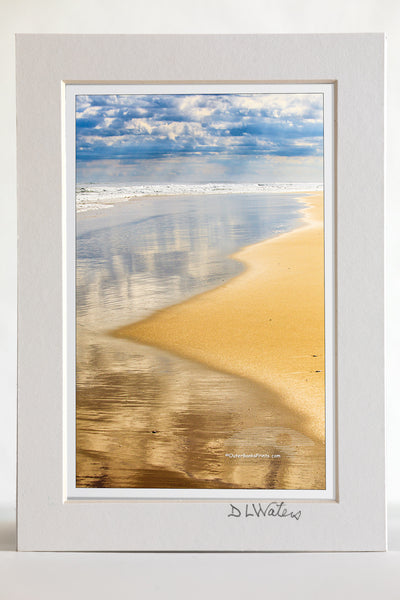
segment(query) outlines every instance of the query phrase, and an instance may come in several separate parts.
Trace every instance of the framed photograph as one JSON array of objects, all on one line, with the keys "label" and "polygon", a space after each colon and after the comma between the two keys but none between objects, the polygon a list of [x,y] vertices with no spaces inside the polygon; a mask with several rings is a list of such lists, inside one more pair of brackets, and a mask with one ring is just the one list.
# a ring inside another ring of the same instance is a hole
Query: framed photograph
[{"label": "framed photograph", "polygon": [[333,276],[333,84],[77,85],[66,85],[66,198],[67,298],[67,422],[68,498],[194,498],[229,498],[235,489],[237,497],[274,498],[334,499],[333,333],[334,329]]},{"label": "framed photograph", "polygon": [[19,240],[18,523],[18,546],[20,550],[259,551],[385,550],[385,518],[383,326],[384,89],[384,36],[380,34],[334,35],[120,35],[23,35],[17,36],[17,111]]}]

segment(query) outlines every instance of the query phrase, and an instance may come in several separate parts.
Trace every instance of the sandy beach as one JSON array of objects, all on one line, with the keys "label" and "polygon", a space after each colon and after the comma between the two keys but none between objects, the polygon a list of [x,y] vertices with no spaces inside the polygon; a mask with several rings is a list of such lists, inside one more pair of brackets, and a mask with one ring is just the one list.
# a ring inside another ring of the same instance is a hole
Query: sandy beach
[{"label": "sandy beach", "polygon": [[324,266],[323,193],[316,193],[304,197],[303,225],[295,230],[244,248],[230,257],[246,266],[242,273],[217,288],[157,312],[148,318],[118,329],[112,333],[115,337],[129,339],[142,344],[156,347],[222,372],[245,378],[273,391],[277,402],[292,415],[297,430],[315,441],[325,443],[324,362]]}]

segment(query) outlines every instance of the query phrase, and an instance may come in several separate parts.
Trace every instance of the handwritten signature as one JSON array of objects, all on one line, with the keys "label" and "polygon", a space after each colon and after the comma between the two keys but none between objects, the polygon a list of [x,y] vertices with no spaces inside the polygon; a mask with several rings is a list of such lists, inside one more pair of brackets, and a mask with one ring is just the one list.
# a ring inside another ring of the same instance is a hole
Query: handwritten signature
[{"label": "handwritten signature", "polygon": [[250,517],[254,517],[258,518],[263,517],[276,517],[285,518],[289,517],[298,521],[301,517],[301,510],[295,511],[289,511],[284,502],[270,502],[268,505],[264,506],[260,503],[245,504],[245,507],[241,506],[241,508],[230,503],[230,513],[226,516],[238,518],[242,517],[246,518]]}]

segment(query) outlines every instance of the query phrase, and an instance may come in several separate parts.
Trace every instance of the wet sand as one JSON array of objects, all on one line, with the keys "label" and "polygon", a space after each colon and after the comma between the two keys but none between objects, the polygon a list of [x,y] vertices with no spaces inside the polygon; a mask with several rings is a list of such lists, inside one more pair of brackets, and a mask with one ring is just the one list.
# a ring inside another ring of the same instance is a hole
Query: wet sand
[{"label": "wet sand", "polygon": [[116,330],[112,335],[164,350],[221,372],[244,378],[273,391],[283,410],[291,412],[297,431],[319,444],[324,443],[325,433],[324,352],[324,277],[323,194],[319,193],[305,197],[304,225],[296,230],[242,249],[231,257],[245,265],[245,271],[218,288],[201,294],[181,303],[159,311],[148,318]]},{"label": "wet sand", "polygon": [[295,415],[284,407],[274,391],[249,380],[215,371],[196,362],[180,358],[152,347],[141,346],[133,342],[104,336],[96,339],[96,360],[92,362],[93,379],[77,385],[77,487],[119,488],[266,489],[320,489],[324,487],[324,446],[297,432]]}]

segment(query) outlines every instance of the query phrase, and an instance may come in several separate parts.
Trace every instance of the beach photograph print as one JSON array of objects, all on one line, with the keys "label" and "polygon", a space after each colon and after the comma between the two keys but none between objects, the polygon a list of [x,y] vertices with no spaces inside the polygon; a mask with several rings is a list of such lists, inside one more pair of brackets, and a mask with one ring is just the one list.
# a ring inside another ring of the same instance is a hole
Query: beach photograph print
[{"label": "beach photograph print", "polygon": [[324,93],[312,90],[296,92],[296,84],[276,93],[272,84],[267,91],[224,92],[192,92],[189,85],[165,94],[161,85],[148,92],[115,93],[111,85],[108,93],[77,92],[74,96],[75,262],[75,488],[175,490],[326,490],[326,342],[324,200],[327,179],[324,158]]}]

